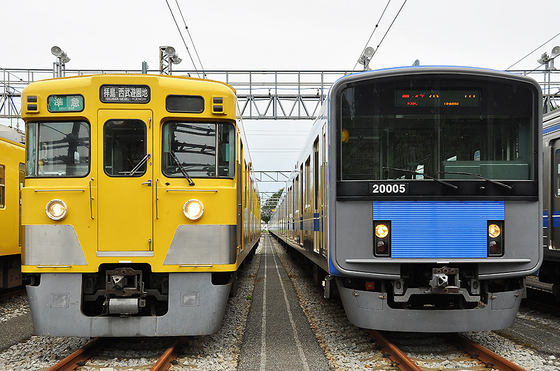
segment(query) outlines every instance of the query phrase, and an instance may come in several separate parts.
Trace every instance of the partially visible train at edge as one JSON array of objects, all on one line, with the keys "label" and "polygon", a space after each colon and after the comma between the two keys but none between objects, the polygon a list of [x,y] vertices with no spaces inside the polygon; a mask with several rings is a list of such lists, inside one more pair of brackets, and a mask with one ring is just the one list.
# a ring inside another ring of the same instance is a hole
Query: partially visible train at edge
[{"label": "partially visible train at edge", "polygon": [[361,328],[394,331],[427,332],[452,332],[502,329],[512,325],[525,291],[525,277],[536,272],[542,262],[542,92],[538,84],[530,78],[498,71],[461,67],[407,67],[365,72],[342,77],[332,87],[269,223],[268,229],[292,251],[302,253],[309,261],[315,281],[323,284],[325,297],[339,295],[350,322]]},{"label": "partially visible train at edge", "polygon": [[539,281],[546,283],[552,283],[553,294],[560,300],[560,109],[547,113],[543,117],[544,178],[543,217],[543,242],[544,258],[543,263],[538,273]]},{"label": "partially visible train at edge", "polygon": [[245,135],[238,109],[235,90],[225,83],[194,78],[144,74],[140,75],[91,75],[44,80],[27,85],[22,94],[22,116],[26,124],[26,181],[23,191],[22,223],[25,229],[22,271],[33,279],[27,290],[36,335],[95,337],[184,336],[211,334],[219,330],[229,296],[236,293],[238,268],[254,253],[260,233],[260,204]]},{"label": "partially visible train at edge", "polygon": [[0,250],[0,290],[15,288],[23,284],[21,270],[21,248],[23,241],[23,232],[21,226],[21,192],[24,182],[24,167],[25,151],[23,134],[16,130],[2,125],[0,129]]}]

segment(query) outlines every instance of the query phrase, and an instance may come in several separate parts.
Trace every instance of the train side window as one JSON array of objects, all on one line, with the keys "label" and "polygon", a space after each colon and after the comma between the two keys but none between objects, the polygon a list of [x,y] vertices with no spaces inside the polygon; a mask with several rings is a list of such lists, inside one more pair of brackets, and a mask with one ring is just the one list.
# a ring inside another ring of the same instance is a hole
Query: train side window
[{"label": "train side window", "polygon": [[129,119],[127,120],[109,120],[104,125],[104,170],[106,174],[112,177],[123,176],[133,176],[137,177],[141,176],[146,172],[147,166],[146,155],[147,157],[146,138],[147,132],[146,125],[142,120]]},{"label": "train side window", "polygon": [[5,167],[4,165],[0,165],[0,208],[4,208],[5,206]]},{"label": "train side window", "polygon": [[27,125],[26,172],[28,177],[84,177],[89,173],[90,155],[90,126],[87,122],[79,121],[70,121],[68,122],[32,122]]},{"label": "train side window", "polygon": [[560,149],[555,152],[554,153],[554,167],[556,170],[556,174],[554,178],[556,192],[554,192],[555,197],[560,197]]}]

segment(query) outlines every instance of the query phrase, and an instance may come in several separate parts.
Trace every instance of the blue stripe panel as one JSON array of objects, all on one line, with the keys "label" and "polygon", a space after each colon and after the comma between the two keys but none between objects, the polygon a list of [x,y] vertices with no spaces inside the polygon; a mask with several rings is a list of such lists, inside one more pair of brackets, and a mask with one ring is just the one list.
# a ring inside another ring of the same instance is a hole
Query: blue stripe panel
[{"label": "blue stripe panel", "polygon": [[552,217],[552,223],[554,228],[559,227],[560,227],[560,212],[558,212],[554,211]]},{"label": "blue stripe panel", "polygon": [[543,214],[543,228],[547,228],[548,226],[548,214],[549,213],[545,212]]},{"label": "blue stripe panel", "polygon": [[547,134],[560,129],[560,124],[558,124],[544,129],[543,132],[543,134]]},{"label": "blue stripe panel", "polygon": [[319,213],[313,213],[313,231],[315,232],[320,231],[320,222]]},{"label": "blue stripe panel", "polygon": [[396,258],[487,258],[487,220],[504,220],[505,208],[503,201],[442,201],[375,201],[373,205],[373,220],[391,220],[391,257]]}]

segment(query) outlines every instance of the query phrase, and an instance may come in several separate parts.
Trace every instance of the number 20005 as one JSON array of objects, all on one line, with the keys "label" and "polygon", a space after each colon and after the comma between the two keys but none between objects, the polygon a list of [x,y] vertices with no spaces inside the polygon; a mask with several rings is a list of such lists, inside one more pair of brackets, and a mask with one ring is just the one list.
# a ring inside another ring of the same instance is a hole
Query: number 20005
[{"label": "number 20005", "polygon": [[408,183],[403,183],[397,184],[395,183],[391,184],[387,184],[371,183],[370,186],[370,193],[375,194],[403,194],[408,193]]}]

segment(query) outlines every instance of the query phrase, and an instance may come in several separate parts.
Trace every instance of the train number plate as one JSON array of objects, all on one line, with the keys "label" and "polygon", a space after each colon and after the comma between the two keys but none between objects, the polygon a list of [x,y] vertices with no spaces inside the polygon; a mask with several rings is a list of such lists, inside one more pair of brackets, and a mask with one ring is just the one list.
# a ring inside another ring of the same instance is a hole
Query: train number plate
[{"label": "train number plate", "polygon": [[409,183],[369,183],[368,189],[370,194],[379,195],[385,195],[406,194],[409,192]]}]

